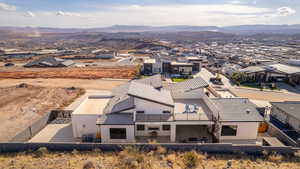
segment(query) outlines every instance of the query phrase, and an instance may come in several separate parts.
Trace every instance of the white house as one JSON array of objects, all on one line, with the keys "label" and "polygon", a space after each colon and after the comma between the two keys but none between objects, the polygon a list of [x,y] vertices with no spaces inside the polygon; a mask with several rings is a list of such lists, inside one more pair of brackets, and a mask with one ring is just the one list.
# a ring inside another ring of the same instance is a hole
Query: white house
[{"label": "white house", "polygon": [[[155,139],[159,142],[179,142],[183,143],[200,142],[222,142],[245,143],[254,143],[256,142],[259,123],[264,119],[260,116],[255,107],[248,99],[240,98],[220,98],[210,99],[205,95],[204,90],[208,85],[201,77],[163,87],[160,75],[156,75],[149,78],[139,80],[135,80],[118,87],[113,91],[111,98],[107,97],[104,99],[109,99],[105,107],[101,106],[96,110],[102,113],[92,112],[99,115],[94,116],[91,114],[89,118],[82,116],[83,121],[78,114],[84,114],[86,110],[80,107],[72,114],[72,123],[75,137],[81,137],[85,134],[93,135],[99,139],[104,143],[121,143],[148,142]],[[85,126],[85,130],[76,129],[76,127],[83,127],[81,122],[78,126],[79,121],[90,124]],[[106,102],[101,98],[97,99],[102,99],[101,104]],[[83,105],[88,104],[87,100]]]},{"label": "white house", "polygon": [[275,118],[285,125],[289,126],[293,129],[300,134],[300,111],[299,113],[300,107],[300,102],[296,101],[287,101],[285,102],[272,102],[271,116]]}]

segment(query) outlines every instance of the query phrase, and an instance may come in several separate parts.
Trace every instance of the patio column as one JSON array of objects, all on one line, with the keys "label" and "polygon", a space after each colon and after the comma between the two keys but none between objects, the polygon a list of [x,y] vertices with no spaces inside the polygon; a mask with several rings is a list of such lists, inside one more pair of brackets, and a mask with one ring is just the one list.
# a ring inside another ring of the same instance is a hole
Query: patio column
[{"label": "patio column", "polygon": [[171,128],[170,141],[172,142],[176,142],[176,124],[171,124]]}]

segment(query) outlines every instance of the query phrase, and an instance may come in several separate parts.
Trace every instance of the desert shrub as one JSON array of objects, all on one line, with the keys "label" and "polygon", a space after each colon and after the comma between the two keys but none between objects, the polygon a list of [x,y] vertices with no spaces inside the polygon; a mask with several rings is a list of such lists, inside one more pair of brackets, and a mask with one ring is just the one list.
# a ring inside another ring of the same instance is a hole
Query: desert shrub
[{"label": "desert shrub", "polygon": [[134,169],[139,167],[142,162],[143,164],[144,158],[143,153],[141,153],[141,152],[137,147],[133,146],[128,146],[124,148],[124,150],[119,153],[120,159],[119,157],[119,162],[118,162],[116,167],[120,168],[129,169]]},{"label": "desert shrub", "polygon": [[295,151],[294,156],[300,159],[300,150],[296,152]]},{"label": "desert shrub", "polygon": [[33,153],[35,155],[32,157],[37,158],[42,157],[44,155],[50,152],[48,150],[46,147],[41,147],[38,149]]},{"label": "desert shrub", "polygon": [[266,150],[263,150],[262,153],[264,156],[268,156],[269,154],[270,153]]},{"label": "desert shrub", "polygon": [[269,155],[268,158],[270,161],[275,162],[281,162],[283,160],[283,156],[277,153],[273,153]]},{"label": "desert shrub", "polygon": [[198,166],[199,162],[200,158],[199,160],[198,154],[194,151],[192,151],[184,153],[183,158],[183,162],[185,166],[185,168],[196,168]]},{"label": "desert shrub", "polygon": [[83,165],[83,167],[81,168],[86,169],[94,169],[95,167],[92,161],[86,161]]},{"label": "desert shrub", "polygon": [[165,155],[167,153],[167,149],[165,147],[159,146],[158,146],[156,150],[157,154],[161,155]]}]

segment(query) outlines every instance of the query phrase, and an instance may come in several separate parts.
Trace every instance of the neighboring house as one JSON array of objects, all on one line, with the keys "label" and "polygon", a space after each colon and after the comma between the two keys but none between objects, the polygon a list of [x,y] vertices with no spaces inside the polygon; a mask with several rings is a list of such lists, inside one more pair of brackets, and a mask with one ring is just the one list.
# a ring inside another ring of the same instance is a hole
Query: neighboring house
[{"label": "neighboring house", "polygon": [[[241,98],[221,98],[211,99],[206,95],[204,91],[208,84],[200,77],[178,83],[171,84],[163,88],[160,74],[140,80],[134,80],[118,87],[113,90],[112,95],[88,98],[76,109],[72,115],[72,124],[74,137],[81,138],[87,135],[99,139],[104,143],[122,143],[149,142],[149,140],[156,140],[159,142],[179,142],[183,143],[198,142],[209,142],[256,143],[258,127],[263,120],[257,111],[255,105],[247,99]],[[93,108],[93,104],[98,105]]]},{"label": "neighboring house", "polygon": [[234,73],[239,71],[240,68],[241,70],[241,66],[240,66],[236,64],[224,64],[224,66],[222,68],[222,73],[223,73],[227,75],[232,76]]},{"label": "neighboring house", "polygon": [[70,60],[66,60],[50,56],[46,57],[43,57],[28,63],[23,66],[26,67],[67,67],[71,66],[75,64],[74,62]]},{"label": "neighboring house", "polygon": [[144,61],[143,68],[143,72],[145,75],[149,75],[161,73],[162,69],[162,63],[157,61],[155,60],[157,59],[148,59]]},{"label": "neighboring house", "polygon": [[275,63],[271,63],[269,64],[253,66],[250,66],[243,69],[238,70],[237,72],[243,73],[245,76],[243,80],[243,81],[258,82],[266,82],[283,81],[287,82],[291,84],[300,84],[300,67],[292,66],[283,64]]},{"label": "neighboring house", "polygon": [[156,57],[158,58],[145,59],[142,67],[142,71],[144,75],[151,75],[160,73],[163,74],[187,75],[191,75],[192,73],[196,73],[200,71],[201,71],[202,63],[206,64],[207,60],[205,58],[201,57],[188,57],[173,59],[173,60],[161,57]]},{"label": "neighboring house", "polygon": [[247,81],[260,82],[266,81],[267,71],[266,73],[267,69],[263,66],[252,66],[239,70],[239,72],[244,73],[245,77],[244,77],[245,79],[243,80]]},{"label": "neighboring house", "polygon": [[185,75],[191,75],[193,71],[193,63],[181,62],[171,62],[171,72],[172,74]]},{"label": "neighboring house", "polygon": [[271,116],[275,118],[285,125],[287,125],[292,128],[297,132],[300,134],[300,102],[292,101],[287,101],[285,102],[272,102]]},{"label": "neighboring house", "polygon": [[114,59],[112,58],[116,57],[117,53],[114,51],[108,50],[98,49],[100,50],[95,50],[91,52],[96,55],[94,56],[99,59]]}]

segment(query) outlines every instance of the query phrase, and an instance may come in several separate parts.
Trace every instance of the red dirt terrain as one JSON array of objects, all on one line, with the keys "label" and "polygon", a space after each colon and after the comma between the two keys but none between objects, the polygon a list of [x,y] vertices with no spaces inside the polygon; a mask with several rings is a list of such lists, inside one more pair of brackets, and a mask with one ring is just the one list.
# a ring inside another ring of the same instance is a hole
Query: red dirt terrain
[{"label": "red dirt terrain", "polygon": [[78,68],[25,68],[13,70],[10,69],[6,70],[0,72],[0,79],[11,78],[15,79],[30,78],[55,78],[88,79],[110,78],[115,79],[130,79],[134,78],[137,74],[137,68],[135,67],[127,67],[123,66],[125,67],[108,67]]}]

